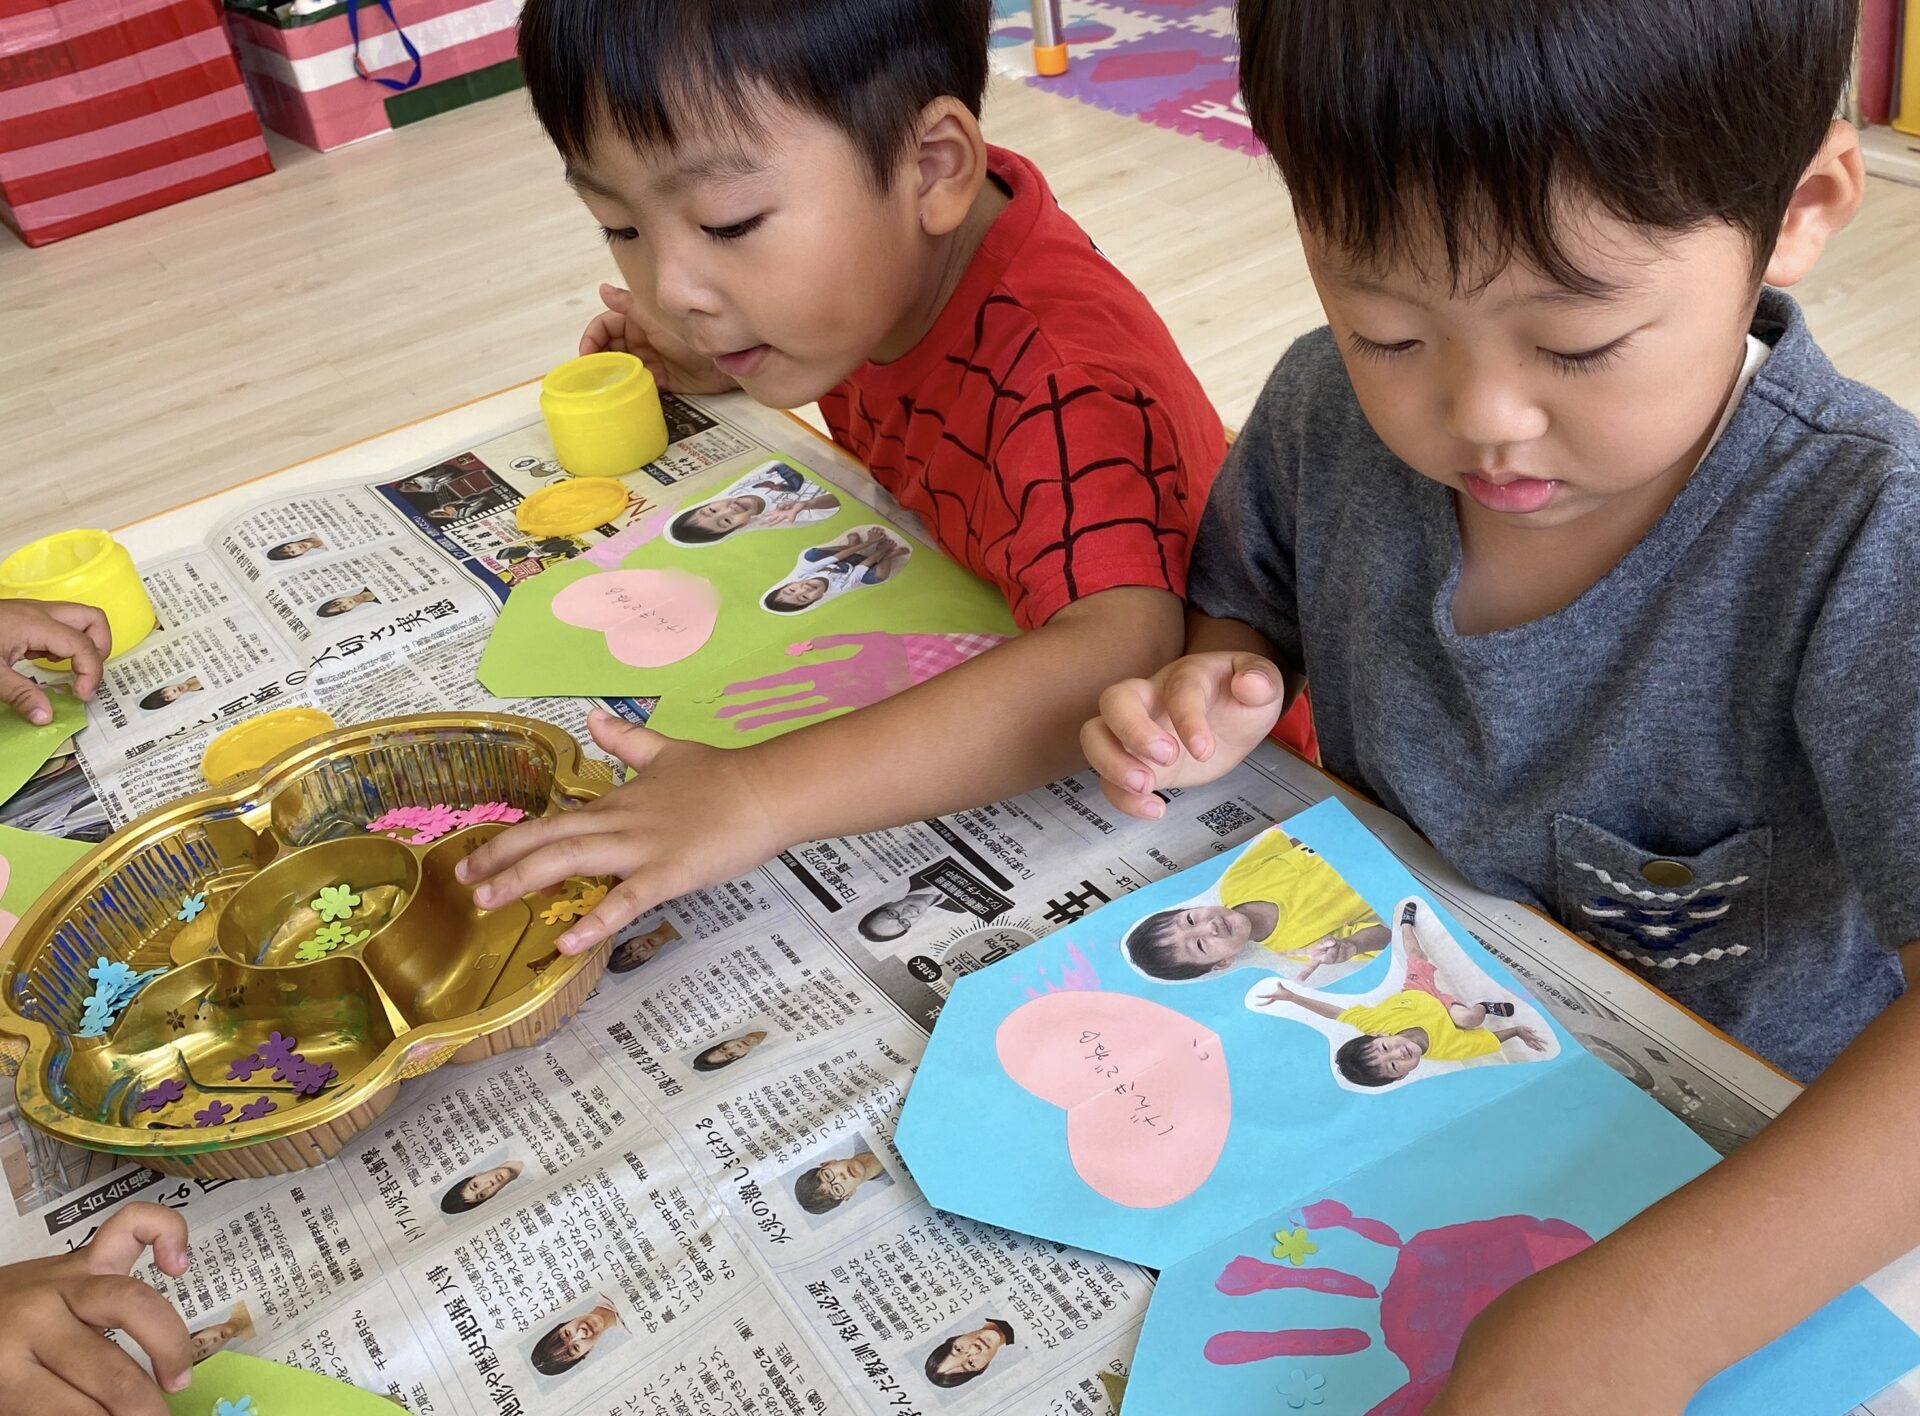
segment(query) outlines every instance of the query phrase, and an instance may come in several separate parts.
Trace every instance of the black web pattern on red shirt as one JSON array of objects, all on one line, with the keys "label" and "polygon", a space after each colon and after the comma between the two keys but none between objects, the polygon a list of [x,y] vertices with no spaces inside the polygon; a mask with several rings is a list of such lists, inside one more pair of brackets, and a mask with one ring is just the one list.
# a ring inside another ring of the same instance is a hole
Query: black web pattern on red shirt
[{"label": "black web pattern on red shirt", "polygon": [[[961,375],[949,410],[904,394],[877,416],[860,389],[827,395],[822,408],[881,482],[926,519],[944,550],[1002,586],[1017,617],[1032,585],[1063,581],[1068,601],[1082,595],[1075,559],[1091,537],[1117,541],[1143,561],[1150,554],[1157,568],[1133,581],[1179,591],[1188,529],[1185,486],[1171,437],[1156,427],[1156,401],[1137,388],[1062,380],[1058,368],[1035,352],[1041,337],[1032,313],[1003,293],[984,300],[974,320],[970,350],[945,356]],[[1138,427],[1123,427],[1115,416],[1102,417],[1091,430],[1074,421],[1074,408],[1089,399],[1134,411]],[[1011,443],[1023,460],[1017,476],[1006,480],[992,473]],[[1052,471],[1041,473],[1030,460],[1051,459]]]}]

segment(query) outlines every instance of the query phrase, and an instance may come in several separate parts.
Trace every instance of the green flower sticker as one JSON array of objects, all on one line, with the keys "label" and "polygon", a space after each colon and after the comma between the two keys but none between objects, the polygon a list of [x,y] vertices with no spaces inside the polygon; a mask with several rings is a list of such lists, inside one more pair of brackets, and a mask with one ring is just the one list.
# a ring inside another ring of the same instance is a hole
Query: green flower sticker
[{"label": "green flower sticker", "polygon": [[361,902],[361,897],[353,891],[349,884],[343,883],[320,888],[318,897],[309,905],[325,921],[341,921],[349,918]]}]

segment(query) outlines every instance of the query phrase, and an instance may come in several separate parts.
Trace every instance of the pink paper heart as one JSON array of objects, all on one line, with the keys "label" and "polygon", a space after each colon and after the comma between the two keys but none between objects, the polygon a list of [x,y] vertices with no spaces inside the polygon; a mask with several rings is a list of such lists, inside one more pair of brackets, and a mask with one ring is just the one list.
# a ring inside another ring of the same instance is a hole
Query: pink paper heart
[{"label": "pink paper heart", "polygon": [[603,632],[609,652],[621,663],[651,669],[678,662],[698,651],[710,639],[721,603],[718,591],[706,578],[676,569],[638,569],[590,574],[564,587],[553,599],[553,615],[565,624]]},{"label": "pink paper heart", "polygon": [[1002,1022],[996,1034],[996,1053],[1007,1074],[1030,1093],[1065,1110],[1067,1147],[1075,1172],[1103,1197],[1132,1208],[1158,1208],[1185,1198],[1208,1179],[1225,1145],[1231,1118],[1230,1076],[1218,1036],[1182,1013],[1142,998],[1113,992],[1072,990],[1046,994],[1019,1007]]}]

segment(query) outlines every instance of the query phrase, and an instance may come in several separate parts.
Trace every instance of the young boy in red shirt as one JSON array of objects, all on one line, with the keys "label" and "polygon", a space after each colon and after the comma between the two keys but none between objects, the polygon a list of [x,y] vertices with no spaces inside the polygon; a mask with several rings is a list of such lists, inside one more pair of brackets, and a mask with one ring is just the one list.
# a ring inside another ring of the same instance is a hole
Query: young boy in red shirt
[{"label": "young boy in red shirt", "polygon": [[529,0],[521,21],[521,59],[536,112],[567,163],[567,178],[605,230],[626,288],[607,287],[582,349],[624,349],[645,360],[664,389],[693,394],[739,389],[775,408],[819,402],[835,439],[926,524],[941,549],[1000,588],[1024,634],[879,704],[746,749],[714,750],[595,715],[593,738],[640,775],[591,807],[505,832],[461,867],[485,907],[579,874],[618,874],[624,882],[559,941],[568,953],[590,947],[665,898],[745,872],[800,841],[876,829],[1029,790],[1080,766],[1075,734],[1107,682],[1152,670],[1180,650],[1188,541],[1223,450],[1221,425],[1160,319],[1061,209],[1030,162],[984,143],[977,120],[987,72],[989,0],[792,0],[778,5],[696,0]]}]

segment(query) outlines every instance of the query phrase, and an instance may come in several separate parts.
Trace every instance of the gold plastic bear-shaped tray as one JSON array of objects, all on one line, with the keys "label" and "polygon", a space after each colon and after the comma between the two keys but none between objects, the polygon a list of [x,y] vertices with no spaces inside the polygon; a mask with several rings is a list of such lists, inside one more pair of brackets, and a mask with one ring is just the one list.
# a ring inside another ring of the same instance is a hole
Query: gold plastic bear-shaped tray
[{"label": "gold plastic bear-shaped tray", "polygon": [[[533,817],[584,804],[612,785],[611,773],[554,726],[508,714],[431,714],[386,720],[326,734],[243,779],[179,801],[127,825],[69,869],[19,923],[0,952],[0,1031],[25,1040],[16,1085],[20,1111],[34,1126],[70,1144],[132,1157],[157,1170],[222,1179],[284,1172],[317,1164],[336,1153],[391,1105],[401,1081],[449,1061],[472,1061],[544,1040],[580,1006],[605,970],[606,950],[563,957],[553,943],[567,926],[568,904],[604,882],[581,880],[483,912],[453,873],[457,862],[506,826],[476,823],[416,844],[417,832],[370,834],[366,824],[399,807],[501,803]],[[100,959],[151,976],[98,1037],[84,1020]],[[357,894],[346,941],[318,958],[309,942],[324,924],[312,907],[323,889],[345,884]]]}]

